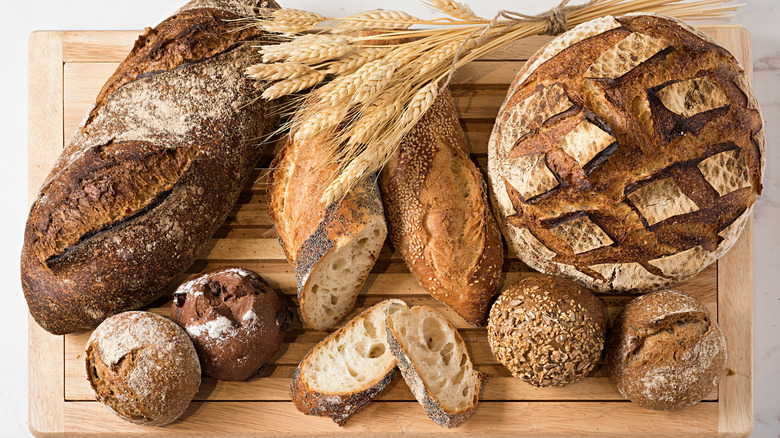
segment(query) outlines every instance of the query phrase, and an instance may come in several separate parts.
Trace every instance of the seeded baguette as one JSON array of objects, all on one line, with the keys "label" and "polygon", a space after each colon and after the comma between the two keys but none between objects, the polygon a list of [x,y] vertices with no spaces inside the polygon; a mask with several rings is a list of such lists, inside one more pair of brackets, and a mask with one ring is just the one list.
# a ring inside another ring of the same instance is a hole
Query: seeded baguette
[{"label": "seeded baguette", "polygon": [[384,300],[366,310],[330,335],[309,351],[294,372],[291,383],[291,395],[292,401],[298,410],[308,415],[327,416],[341,426],[356,412],[382,391],[395,377],[397,373],[395,359],[387,343],[384,328],[385,315],[389,308],[398,309],[406,306],[402,300]]},{"label": "seeded baguette", "polygon": [[[409,307],[388,308],[386,323],[387,341],[403,377],[418,401],[424,408],[428,416],[437,424],[443,427],[452,428],[460,426],[472,415],[477,404],[480,389],[487,375],[474,369],[464,342],[456,328],[440,313],[426,306]],[[442,386],[441,377],[447,379]]]},{"label": "seeded baguette", "polygon": [[423,117],[403,139],[396,155],[380,174],[379,182],[387,218],[390,238],[416,280],[435,298],[452,308],[471,325],[482,326],[486,324],[491,304],[500,278],[503,261],[503,252],[500,231],[488,204],[486,184],[483,177],[468,155],[463,132],[449,91],[444,91]]},{"label": "seeded baguette", "polygon": [[365,178],[342,199],[325,206],[320,201],[329,174],[336,171],[336,165],[322,166],[329,159],[321,138],[306,141],[290,140],[278,154],[271,166],[273,170],[269,175],[269,214],[288,260],[295,268],[301,314],[306,323],[315,330],[333,329],[352,308],[359,292],[376,260],[387,235],[383,209],[376,183],[373,178]]},{"label": "seeded baguette", "polygon": [[230,211],[261,153],[263,137],[275,129],[277,122],[268,103],[252,98],[258,91],[242,72],[255,52],[246,41],[267,41],[261,31],[251,27],[239,28],[233,20],[252,6],[278,7],[275,3],[256,0],[203,0],[186,5],[155,28],[148,28],[100,92],[95,103],[50,172],[30,210],[26,226],[21,257],[21,281],[30,312],[39,325],[53,334],[63,334],[94,327],[111,314],[141,307],[156,299],[168,283],[190,265]]}]

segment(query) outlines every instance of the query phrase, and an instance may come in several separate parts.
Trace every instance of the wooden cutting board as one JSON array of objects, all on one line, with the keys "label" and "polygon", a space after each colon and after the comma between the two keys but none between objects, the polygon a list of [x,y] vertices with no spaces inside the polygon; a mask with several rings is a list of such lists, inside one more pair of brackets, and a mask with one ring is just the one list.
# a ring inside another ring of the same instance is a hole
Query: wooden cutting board
[{"label": "wooden cutting board", "polygon": [[[54,434],[101,436],[109,433],[138,436],[199,434],[282,435],[404,435],[551,435],[604,436],[681,435],[685,436],[746,435],[753,429],[753,230],[751,218],[735,247],[715,265],[678,287],[700,298],[716,314],[729,346],[728,371],[718,390],[694,407],[675,412],[661,412],[642,409],[622,399],[600,365],[586,379],[562,388],[536,389],[516,379],[494,359],[487,344],[485,330],[469,327],[454,313],[429,297],[416,283],[397,254],[385,245],[350,317],[384,298],[399,297],[411,304],[427,304],[444,312],[458,327],[478,368],[489,374],[476,413],[462,427],[448,431],[431,422],[399,376],[388,389],[341,428],[328,419],[303,415],[288,401],[290,375],[305,353],[327,334],[303,327],[299,321],[270,366],[249,382],[221,382],[205,378],[194,401],[181,419],[163,428],[147,428],[126,423],[96,402],[85,378],[84,347],[90,332],[55,337],[45,332],[29,317],[29,423],[35,435]],[[31,202],[64,145],[91,106],[99,89],[130,49],[138,31],[105,31],[101,32],[35,32],[29,38],[28,198]],[[258,168],[225,223],[202,251],[197,261],[179,280],[185,280],[205,270],[227,265],[239,265],[258,271],[295,304],[295,277],[281,250],[266,211],[266,169]],[[494,119],[507,88],[521,66],[550,37],[536,37],[517,42],[461,69],[452,91],[474,160],[485,169],[487,144]],[[752,78],[752,47],[749,33],[737,26],[702,28],[732,51]],[[504,265],[506,285],[533,272],[509,252]],[[609,322],[631,297],[627,295],[600,295],[608,308]],[[153,304],[148,310],[167,316],[171,302],[167,297]],[[279,145],[270,145],[260,166],[267,166]]]}]

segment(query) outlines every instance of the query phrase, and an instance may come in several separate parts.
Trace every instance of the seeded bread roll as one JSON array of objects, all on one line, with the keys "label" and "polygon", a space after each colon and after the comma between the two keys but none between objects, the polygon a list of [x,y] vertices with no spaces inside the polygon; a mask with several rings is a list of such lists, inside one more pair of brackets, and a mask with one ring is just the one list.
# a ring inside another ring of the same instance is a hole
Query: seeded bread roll
[{"label": "seeded bread roll", "polygon": [[291,383],[291,395],[292,401],[298,410],[308,415],[327,416],[341,426],[361,408],[379,394],[390,384],[397,374],[395,358],[388,345],[385,330],[385,316],[389,308],[405,307],[404,301],[392,299],[383,301],[364,311],[324,339],[308,352],[295,371]]},{"label": "seeded bread roll", "polygon": [[395,156],[384,168],[379,179],[391,240],[415,278],[433,297],[449,306],[470,324],[481,327],[485,324],[492,300],[496,292],[503,262],[503,251],[500,232],[488,203],[486,186],[482,175],[471,160],[466,149],[465,136],[458,120],[453,101],[448,91],[443,91],[428,111],[403,139]]},{"label": "seeded bread roll", "polygon": [[731,248],[751,213],[752,206],[760,192],[765,159],[765,142],[759,106],[745,72],[729,52],[701,32],[673,18],[640,14],[615,18],[608,16],[587,22],[552,40],[535,54],[519,72],[498,115],[489,143],[488,172],[497,219],[510,247],[527,264],[540,272],[564,276],[595,290],[642,292],[677,283],[699,272]]},{"label": "seeded bread roll", "polygon": [[639,297],[630,302],[620,313],[611,329],[607,344],[607,370],[623,396],[645,408],[660,410],[674,410],[695,405],[716,389],[726,366],[727,350],[725,338],[714,319],[705,306],[691,295],[675,290],[663,290]]},{"label": "seeded bread roll", "polygon": [[268,179],[269,193],[269,214],[288,261],[294,266],[298,288],[298,295],[302,319],[314,330],[334,329],[353,306],[355,300],[376,260],[386,237],[387,231],[382,205],[375,178],[364,178],[342,198],[327,206],[319,202],[326,187],[325,182],[338,168],[323,145],[324,136],[313,140],[290,140],[279,153],[272,164]]},{"label": "seeded bread roll", "polygon": [[185,329],[196,347],[204,374],[220,380],[237,381],[249,379],[276,354],[290,329],[292,316],[277,294],[259,274],[243,268],[227,267],[205,273],[183,284],[175,291],[171,311],[171,319]]},{"label": "seeded bread roll", "polygon": [[230,211],[262,151],[262,139],[277,127],[271,106],[258,98],[257,85],[245,77],[244,68],[251,63],[256,50],[245,42],[270,43],[256,27],[237,24],[238,13],[262,4],[278,8],[273,1],[247,0],[203,0],[187,5],[153,29],[147,29],[99,93],[96,102],[63,151],[31,207],[26,226],[21,259],[22,285],[30,312],[39,325],[53,334],[63,334],[94,327],[109,315],[144,306],[160,295],[167,283],[188,267]]},{"label": "seeded bread roll", "polygon": [[118,314],[103,321],[93,332],[86,345],[86,375],[97,400],[123,419],[132,423],[150,426],[161,426],[172,422],[182,415],[195,395],[200,384],[201,370],[195,348],[186,333],[172,321],[152,313],[135,311]]},{"label": "seeded bread roll", "polygon": [[601,355],[604,345],[606,327],[602,302],[585,288],[566,279],[543,275],[524,278],[505,289],[491,309],[488,327],[488,341],[495,357],[516,377],[536,387],[562,386],[585,377],[595,366]]}]

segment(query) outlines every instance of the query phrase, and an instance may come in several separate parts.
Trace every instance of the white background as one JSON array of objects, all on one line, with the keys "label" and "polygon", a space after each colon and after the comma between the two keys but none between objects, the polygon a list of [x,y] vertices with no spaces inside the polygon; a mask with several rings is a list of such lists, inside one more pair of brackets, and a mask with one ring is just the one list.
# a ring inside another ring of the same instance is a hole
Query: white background
[{"label": "white background", "polygon": [[[19,280],[19,259],[24,223],[27,213],[26,189],[27,61],[27,37],[33,30],[101,30],[140,29],[157,24],[183,4],[185,0],[128,0],[120,2],[100,0],[28,0],[4,2],[0,30],[2,45],[0,69],[0,119],[3,157],[0,161],[3,195],[0,210],[0,233],[2,240],[0,255],[0,275],[5,285],[0,295],[0,343],[0,436],[27,436],[27,370],[26,307]],[[742,0],[747,4],[730,23],[741,24],[753,33],[755,87],[765,118],[768,147],[768,164],[764,180],[765,191],[755,207],[755,436],[780,436],[780,333],[776,324],[780,318],[780,258],[777,253],[780,248],[780,160],[775,149],[780,129],[780,21],[776,0]],[[416,0],[397,0],[389,3],[376,0],[333,0],[325,2],[313,0],[278,0],[283,6],[311,10],[325,15],[336,16],[374,8],[401,9],[418,16],[431,18],[432,14]],[[557,3],[550,0],[483,0],[470,2],[475,13],[488,17],[503,8],[530,13],[543,11]]]}]

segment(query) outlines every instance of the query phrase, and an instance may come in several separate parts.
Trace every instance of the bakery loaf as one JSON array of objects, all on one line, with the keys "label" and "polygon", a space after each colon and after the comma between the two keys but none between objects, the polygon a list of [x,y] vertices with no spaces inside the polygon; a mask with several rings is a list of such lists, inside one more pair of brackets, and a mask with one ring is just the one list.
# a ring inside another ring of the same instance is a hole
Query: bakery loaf
[{"label": "bakery loaf", "polygon": [[503,253],[500,232],[488,204],[486,187],[482,175],[471,160],[466,149],[465,136],[458,120],[453,101],[448,91],[444,91],[420,120],[402,140],[398,152],[382,171],[379,180],[391,241],[418,282],[435,298],[452,308],[469,323],[476,326],[484,325],[500,278],[503,261]]},{"label": "bakery loaf", "polygon": [[342,198],[327,206],[320,202],[329,177],[338,167],[324,146],[323,136],[313,140],[290,140],[279,153],[271,165],[268,182],[269,214],[288,260],[294,266],[298,289],[298,295],[302,318],[313,329],[320,330],[336,328],[341,320],[352,308],[356,298],[377,258],[387,234],[383,210],[375,178],[365,178]]},{"label": "bakery loaf", "polygon": [[192,263],[204,244],[224,220],[259,157],[262,138],[277,126],[267,103],[257,98],[256,86],[242,74],[254,51],[245,41],[263,39],[260,30],[235,24],[236,12],[261,1],[202,1],[185,7],[153,29],[147,29],[101,91],[93,107],[68,144],[43,185],[29,212],[21,258],[22,284],[29,308],[36,322],[51,333],[62,334],[93,327],[108,316],[124,310],[138,308],[157,298],[167,283]]},{"label": "bakery loaf", "polygon": [[564,276],[599,291],[648,291],[689,278],[725,253],[736,241],[760,192],[765,158],[764,134],[758,104],[745,73],[731,54],[707,36],[677,20],[655,15],[631,15],[617,18],[604,17],[583,24],[551,41],[532,57],[520,71],[500,111],[490,139],[488,170],[496,214],[509,245],[529,266],[542,272]]},{"label": "bakery loaf", "polygon": [[443,315],[427,306],[417,306],[410,308],[403,306],[392,306],[388,309],[386,322],[387,340],[402,374],[415,397],[424,408],[428,416],[438,425],[449,428],[458,427],[472,415],[477,404],[481,387],[486,375],[474,369],[465,344],[457,330]]},{"label": "bakery loaf", "polygon": [[673,410],[695,405],[716,389],[727,363],[727,351],[725,338],[714,319],[705,306],[692,296],[676,290],[663,290],[639,297],[629,303],[618,316],[611,329],[607,342],[607,369],[621,394],[644,408],[663,410]]},{"label": "bakery loaf", "polygon": [[179,286],[175,292],[171,309],[171,319],[185,329],[196,347],[204,374],[220,380],[237,381],[249,379],[277,353],[291,327],[291,313],[283,303],[275,291],[256,272],[236,267],[225,267],[205,273]]},{"label": "bakery loaf", "polygon": [[382,391],[393,379],[397,372],[395,359],[387,343],[385,328],[385,315],[389,308],[395,309],[405,307],[405,302],[398,300],[385,300],[364,311],[322,341],[308,352],[295,371],[291,383],[291,395],[292,401],[298,410],[309,415],[327,416],[341,426],[356,412]]},{"label": "bakery loaf", "polygon": [[488,342],[495,357],[516,377],[536,387],[562,386],[585,377],[594,367],[601,356],[604,345],[606,327],[602,302],[585,288],[571,281],[562,278],[542,275],[525,278],[505,288],[491,309],[488,327]]},{"label": "bakery loaf", "polygon": [[118,314],[105,320],[94,331],[86,344],[86,376],[97,400],[123,419],[132,423],[150,426],[160,426],[170,423],[182,415],[195,395],[200,384],[201,371],[196,351],[186,333],[170,320],[152,313],[135,311]]}]

